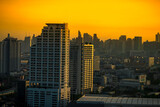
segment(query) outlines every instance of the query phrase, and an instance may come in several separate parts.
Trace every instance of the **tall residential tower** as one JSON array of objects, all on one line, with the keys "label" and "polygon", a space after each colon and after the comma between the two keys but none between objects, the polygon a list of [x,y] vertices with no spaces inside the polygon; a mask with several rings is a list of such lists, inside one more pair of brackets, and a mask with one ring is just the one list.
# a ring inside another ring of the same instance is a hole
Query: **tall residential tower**
[{"label": "tall residential tower", "polygon": [[42,33],[40,37],[38,35],[36,44],[31,47],[30,67],[29,76],[29,87],[27,90],[28,95],[27,96],[27,102],[28,106],[33,107],[37,106],[48,107],[58,107],[60,106],[65,107],[70,100],[69,76],[69,47],[70,43],[69,36],[70,35],[67,23],[60,24],[58,23],[49,23],[42,29]]}]

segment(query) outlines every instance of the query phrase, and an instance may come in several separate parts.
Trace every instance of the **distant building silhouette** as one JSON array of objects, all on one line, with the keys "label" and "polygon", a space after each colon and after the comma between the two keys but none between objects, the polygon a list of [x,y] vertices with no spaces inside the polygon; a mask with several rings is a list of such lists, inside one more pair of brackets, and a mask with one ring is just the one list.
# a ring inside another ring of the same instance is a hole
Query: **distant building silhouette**
[{"label": "distant building silhouette", "polygon": [[92,38],[92,36],[87,33],[84,33],[83,38],[83,43],[85,44],[89,43],[87,44],[92,43],[93,43]]},{"label": "distant building silhouette", "polygon": [[21,53],[24,54],[29,54],[30,52],[30,36],[26,36],[23,42],[23,40],[19,41],[21,42]]},{"label": "distant building silhouette", "polygon": [[121,35],[119,38],[120,41],[124,41],[125,43],[126,39],[126,35]]},{"label": "distant building silhouette", "polygon": [[156,35],[156,42],[160,42],[160,36],[159,31]]},{"label": "distant building silhouette", "polygon": [[149,42],[147,41],[143,43],[143,50],[144,50],[146,55],[149,56],[155,56],[156,52],[160,49],[160,42],[154,42],[156,41]]},{"label": "distant building silhouette", "polygon": [[134,39],[134,50],[142,50],[142,37],[137,37],[137,35]]},{"label": "distant building silhouette", "polygon": [[126,53],[128,57],[130,52],[130,51],[134,49],[134,43],[133,39],[129,38],[126,40]]},{"label": "distant building silhouette", "polygon": [[31,42],[31,46],[36,44],[36,39],[35,34],[33,34]]}]

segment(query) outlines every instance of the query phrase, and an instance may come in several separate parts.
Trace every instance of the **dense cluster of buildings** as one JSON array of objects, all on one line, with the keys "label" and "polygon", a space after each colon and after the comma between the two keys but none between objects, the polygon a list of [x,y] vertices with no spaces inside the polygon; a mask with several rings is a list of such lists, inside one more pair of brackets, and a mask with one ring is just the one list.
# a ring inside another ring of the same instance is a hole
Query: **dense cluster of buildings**
[{"label": "dense cluster of buildings", "polygon": [[[16,76],[20,74],[20,79],[24,81],[17,81],[17,92],[20,100],[24,98],[27,106],[31,107],[35,107],[39,106],[48,107],[52,106],[55,107],[65,107],[71,102],[77,99],[76,104],[71,104],[68,106],[76,106],[88,104],[90,105],[99,104],[102,106],[107,105],[112,103],[112,101],[105,102],[108,100],[114,99],[118,102],[119,100],[124,101],[123,97],[128,97],[128,100],[134,101],[138,99],[129,98],[131,97],[135,97],[139,98],[148,96],[152,94],[156,91],[158,92],[160,87],[157,85],[159,80],[158,75],[160,75],[160,56],[160,33],[156,34],[156,40],[151,42],[147,41],[142,44],[142,37],[137,36],[133,39],[129,38],[127,39],[125,34],[121,36],[117,39],[102,41],[98,38],[96,33],[92,36],[87,33],[82,34],[78,30],[78,37],[74,38],[70,41],[70,31],[67,23],[48,23],[43,27],[41,35],[40,34],[36,38],[34,34],[31,41],[31,37],[27,37],[23,40],[18,40],[15,38],[10,37],[10,35],[0,43],[0,74],[4,76]],[[96,94],[106,95],[110,97],[103,97],[104,101],[98,101],[103,99],[99,96],[95,96],[89,95],[89,97],[84,96],[79,99],[74,96],[82,95],[91,94],[89,93]],[[123,105],[120,103],[116,103],[116,101],[113,105],[119,106]],[[142,93],[146,90],[153,90],[148,92]],[[127,104],[134,107],[132,103]],[[23,96],[19,94],[23,92]],[[137,106],[141,106],[140,102]],[[143,101],[148,101],[148,98]],[[146,103],[142,105],[144,107]],[[160,105],[157,102],[156,105]],[[134,103],[137,105],[137,102]]]}]

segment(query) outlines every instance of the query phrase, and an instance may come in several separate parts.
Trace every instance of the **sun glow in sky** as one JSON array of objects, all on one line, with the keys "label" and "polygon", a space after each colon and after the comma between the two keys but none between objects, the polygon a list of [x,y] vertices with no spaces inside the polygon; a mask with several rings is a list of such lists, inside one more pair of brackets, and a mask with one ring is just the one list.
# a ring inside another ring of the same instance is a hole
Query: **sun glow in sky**
[{"label": "sun glow in sky", "polygon": [[160,32],[160,0],[0,0],[0,40],[6,37],[8,32],[14,37],[18,37],[20,39],[24,39],[25,36],[31,36],[34,34],[38,35],[41,33],[41,29],[45,26],[45,23],[53,23],[57,22],[64,23],[64,22],[69,24],[69,28],[71,33],[71,38],[77,36],[79,29],[83,33],[87,32],[92,35],[97,32],[99,38],[103,40],[109,39],[109,38],[113,39],[117,39],[121,35],[125,35],[132,38],[135,36],[143,36],[143,41],[147,40],[151,41],[155,40],[155,34]]}]

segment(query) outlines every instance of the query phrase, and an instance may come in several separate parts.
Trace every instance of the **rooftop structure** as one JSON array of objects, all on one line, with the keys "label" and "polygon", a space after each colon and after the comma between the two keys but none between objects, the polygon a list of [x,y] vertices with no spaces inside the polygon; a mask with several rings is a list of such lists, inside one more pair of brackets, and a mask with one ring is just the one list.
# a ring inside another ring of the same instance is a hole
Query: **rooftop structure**
[{"label": "rooftop structure", "polygon": [[110,97],[103,95],[96,95],[88,94],[90,95],[85,95],[81,97],[81,98],[77,100],[77,104],[101,104],[99,105],[103,104],[104,106],[109,105],[112,107],[114,104],[117,107],[131,107],[129,106],[134,107],[148,107],[153,106],[151,107],[156,107],[160,106],[160,99],[154,98],[139,98],[123,97]]}]

